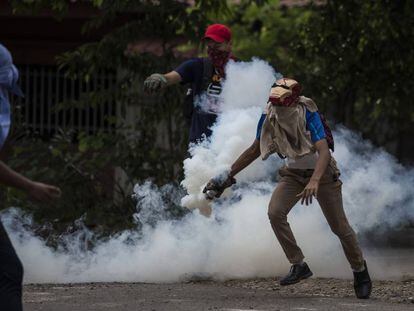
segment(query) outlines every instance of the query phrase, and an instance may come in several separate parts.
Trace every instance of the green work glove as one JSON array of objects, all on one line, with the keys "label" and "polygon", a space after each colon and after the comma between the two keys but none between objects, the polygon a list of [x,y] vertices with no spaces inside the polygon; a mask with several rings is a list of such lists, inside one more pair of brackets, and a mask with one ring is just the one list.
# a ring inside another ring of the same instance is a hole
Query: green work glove
[{"label": "green work glove", "polygon": [[155,73],[146,78],[144,82],[144,91],[150,94],[152,94],[156,92],[165,87],[166,87],[167,83],[167,79],[161,74]]}]

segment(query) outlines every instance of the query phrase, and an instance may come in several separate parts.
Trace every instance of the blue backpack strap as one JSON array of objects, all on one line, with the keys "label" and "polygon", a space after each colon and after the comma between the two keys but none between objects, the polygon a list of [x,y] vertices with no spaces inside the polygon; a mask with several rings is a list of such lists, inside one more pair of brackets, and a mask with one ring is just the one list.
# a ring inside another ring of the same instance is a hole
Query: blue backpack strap
[{"label": "blue backpack strap", "polygon": [[334,150],[334,140],[331,129],[330,128],[328,124],[326,119],[323,114],[318,111],[321,121],[323,125],[326,136],[326,139],[329,149],[331,149],[333,153]]}]

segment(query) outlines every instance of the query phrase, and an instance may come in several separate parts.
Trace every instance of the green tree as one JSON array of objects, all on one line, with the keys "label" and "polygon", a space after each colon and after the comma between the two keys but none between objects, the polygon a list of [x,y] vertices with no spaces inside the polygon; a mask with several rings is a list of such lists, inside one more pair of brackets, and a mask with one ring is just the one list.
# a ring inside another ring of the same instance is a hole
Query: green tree
[{"label": "green tree", "polygon": [[[52,208],[34,209],[35,221],[51,223],[49,227],[60,232],[81,216],[89,227],[99,227],[104,234],[131,226],[135,206],[131,199],[131,193],[125,192],[122,185],[114,184],[119,197],[116,201],[108,184],[112,182],[110,176],[102,176],[113,167],[119,167],[125,172],[126,178],[132,185],[150,178],[157,184],[178,183],[182,173],[182,162],[187,149],[187,130],[182,114],[183,88],[174,87],[156,97],[149,98],[142,94],[142,81],[151,72],[163,72],[171,70],[182,60],[177,50],[189,48],[198,49],[201,35],[209,22],[231,13],[226,1],[200,0],[192,2],[169,0],[162,1],[94,0],[86,2],[97,9],[97,14],[83,26],[83,31],[87,33],[108,25],[117,25],[98,42],[92,42],[59,56],[57,61],[69,77],[87,82],[97,73],[102,71],[111,72],[117,75],[117,81],[112,87],[82,94],[78,102],[61,103],[61,109],[75,105],[79,107],[93,107],[110,98],[116,101],[120,112],[118,120],[112,120],[118,129],[117,133],[99,133],[93,137],[77,132],[74,140],[71,134],[63,132],[47,143],[29,136],[16,142],[13,156],[9,163],[13,166],[23,168],[30,177],[54,181],[63,188],[64,197]],[[44,9],[51,9],[62,21],[70,6],[78,4],[62,0],[41,1],[11,1],[15,11],[37,14]],[[35,208],[14,191],[6,192],[7,205]],[[150,42],[157,43],[159,55],[130,48],[135,42]],[[128,107],[134,106],[137,113],[136,122],[125,122],[129,112]],[[178,207],[170,213],[178,216],[181,212]]]},{"label": "green tree", "polygon": [[401,159],[414,156],[407,146],[413,134],[414,106],[410,94],[413,88],[414,58],[412,51],[414,40],[414,10],[413,3],[409,1],[344,1],[332,0],[321,3],[314,3],[310,1],[304,6],[295,6],[293,2],[288,6],[282,7],[279,0],[272,0],[261,6],[241,1],[241,5],[231,7],[233,14],[228,16],[228,21],[235,33],[237,40],[234,45],[236,53],[245,59],[255,55],[268,61],[283,74],[298,79],[304,88],[304,93],[316,100],[322,111],[326,113],[332,122],[341,123],[359,132],[379,145],[386,147]]},{"label": "green tree", "polygon": [[414,40],[414,4],[410,1],[343,1],[331,0],[320,8],[320,13],[314,14],[302,28],[294,45],[295,59],[300,61],[303,72],[301,79],[305,83],[307,90],[335,120],[360,131],[366,136],[380,145],[391,147],[396,141],[399,148],[390,150],[401,158],[403,143],[400,139],[413,128],[414,114],[414,104],[411,98],[411,91],[414,87],[414,82],[411,78],[414,73],[414,55],[411,50]]}]

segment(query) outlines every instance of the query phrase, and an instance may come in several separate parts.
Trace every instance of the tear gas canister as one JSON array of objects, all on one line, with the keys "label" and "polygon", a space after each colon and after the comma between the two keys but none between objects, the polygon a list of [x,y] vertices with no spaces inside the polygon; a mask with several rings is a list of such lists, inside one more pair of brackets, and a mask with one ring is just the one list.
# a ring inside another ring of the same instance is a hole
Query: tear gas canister
[{"label": "tear gas canister", "polygon": [[208,190],[205,194],[206,199],[208,200],[212,200],[216,197],[217,193],[217,191],[213,190]]}]

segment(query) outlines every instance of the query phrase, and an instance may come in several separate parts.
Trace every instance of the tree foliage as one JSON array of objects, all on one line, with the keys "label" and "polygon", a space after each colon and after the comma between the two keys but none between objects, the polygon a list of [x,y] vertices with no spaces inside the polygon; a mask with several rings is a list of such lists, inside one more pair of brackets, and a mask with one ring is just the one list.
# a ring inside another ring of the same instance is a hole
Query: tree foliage
[{"label": "tree foliage", "polygon": [[[236,33],[235,48],[245,59],[255,55],[267,60],[284,75],[297,78],[302,84],[305,94],[315,99],[322,110],[327,113],[330,120],[336,123],[341,123],[360,132],[378,145],[384,146],[401,159],[404,155],[401,150],[407,142],[402,139],[413,134],[414,104],[410,97],[414,84],[414,80],[409,78],[414,75],[414,55],[411,50],[414,43],[414,4],[410,1],[346,1],[332,0],[316,4],[311,1],[305,6],[281,7],[279,1],[273,0],[261,6],[245,3],[244,7],[236,6],[231,10],[235,13],[229,17],[228,21]],[[405,158],[409,157],[409,151],[405,149]]]},{"label": "tree foliage", "polygon": [[[87,225],[99,224],[102,232],[108,232],[108,228],[115,230],[132,225],[132,215],[135,211],[131,196],[131,189],[111,178],[114,168],[122,170],[129,185],[149,179],[158,184],[173,183],[178,184],[182,173],[182,163],[187,151],[187,126],[182,115],[182,104],[185,91],[181,86],[174,87],[155,97],[148,97],[142,93],[143,78],[152,73],[170,71],[182,60],[176,53],[177,46],[182,45],[197,49],[205,26],[213,20],[231,13],[226,1],[198,0],[191,5],[186,1],[167,0],[163,1],[95,0],[81,2],[97,8],[97,14],[83,25],[83,32],[88,33],[109,25],[117,25],[99,41],[88,43],[59,56],[57,60],[60,67],[71,78],[87,81],[99,71],[111,72],[117,75],[116,83],[112,87],[82,94],[78,103],[69,102],[58,105],[61,110],[73,105],[87,107],[98,106],[103,97],[114,99],[118,110],[117,120],[112,120],[117,131],[113,133],[99,133],[93,137],[81,132],[73,133],[62,132],[51,141],[44,142],[31,136],[15,142],[12,156],[9,163],[34,179],[55,183],[62,187],[64,197],[52,208],[34,209],[34,215],[37,222],[47,222],[52,231],[62,232],[76,219],[82,217]],[[62,22],[72,6],[77,4],[61,0],[41,1],[12,1],[15,11],[36,14],[45,9],[51,10]],[[6,192],[6,204],[33,209],[33,204],[27,202],[15,191]],[[132,43],[155,42],[157,54],[128,48]],[[178,207],[170,212],[178,216],[183,211]],[[135,119],[131,120],[131,110]],[[115,189],[107,186],[109,182]]]},{"label": "tree foliage", "polygon": [[414,120],[414,104],[411,99],[411,93],[414,86],[414,82],[411,78],[414,73],[414,57],[412,50],[414,39],[414,4],[410,1],[328,1],[319,14],[314,14],[300,35],[297,51],[299,58],[304,60],[304,67],[309,75],[307,79],[312,86],[315,94],[336,119],[364,133],[379,144],[385,145],[390,141],[397,140],[400,133],[409,130]]},{"label": "tree foliage", "polygon": [[[120,166],[132,183],[150,178],[160,184],[180,180],[181,161],[186,152],[186,126],[182,116],[183,88],[173,87],[157,97],[150,98],[143,96],[141,86],[144,77],[153,72],[167,72],[182,61],[176,51],[199,47],[199,38],[209,22],[225,22],[231,26],[234,36],[233,46],[235,55],[246,60],[256,56],[266,60],[284,75],[297,78],[304,87],[305,95],[312,97],[331,120],[358,130],[378,144],[388,146],[393,142],[401,142],[402,135],[413,130],[414,104],[410,96],[414,86],[414,55],[411,50],[414,42],[414,4],[409,0],[351,1],[330,0],[315,4],[311,1],[305,6],[281,7],[279,0],[230,2],[209,0],[196,0],[192,6],[186,1],[167,0],[163,1],[91,0],[85,2],[96,8],[98,13],[84,25],[83,31],[87,33],[108,25],[118,25],[98,42],[89,43],[59,56],[59,65],[73,78],[87,80],[95,73],[102,70],[117,73],[117,82],[113,89],[84,96],[80,104],[87,106],[97,104],[101,96],[113,96],[121,112],[116,126],[121,130],[114,134],[101,134],[90,138],[79,132],[77,137],[78,145],[74,150],[66,150],[62,140],[48,143],[52,148],[44,148],[36,152],[49,154],[53,149],[55,160],[48,170],[31,172],[34,177],[42,173],[50,180],[58,178],[67,190],[90,195],[87,199],[75,196],[67,198],[67,206],[62,206],[63,211],[69,209],[69,205],[76,205],[80,208],[75,217],[90,210],[95,197],[102,199],[99,204],[120,215],[132,213],[128,194],[123,193],[124,201],[120,204],[113,204],[113,197],[100,196],[99,183],[95,189],[91,180],[91,188],[83,187],[82,178],[96,174],[109,166]],[[55,12],[58,18],[63,18],[69,9],[69,2],[64,0],[44,1],[27,1],[10,1],[17,12],[30,12],[35,15],[40,10],[47,8]],[[161,48],[161,56],[146,52],[128,51],[129,43],[155,40]],[[133,124],[124,122],[128,118],[127,107],[136,107],[137,117]],[[64,152],[72,165],[64,164],[59,156]],[[81,167],[84,177],[77,172]],[[63,165],[65,170],[55,171]]]}]

